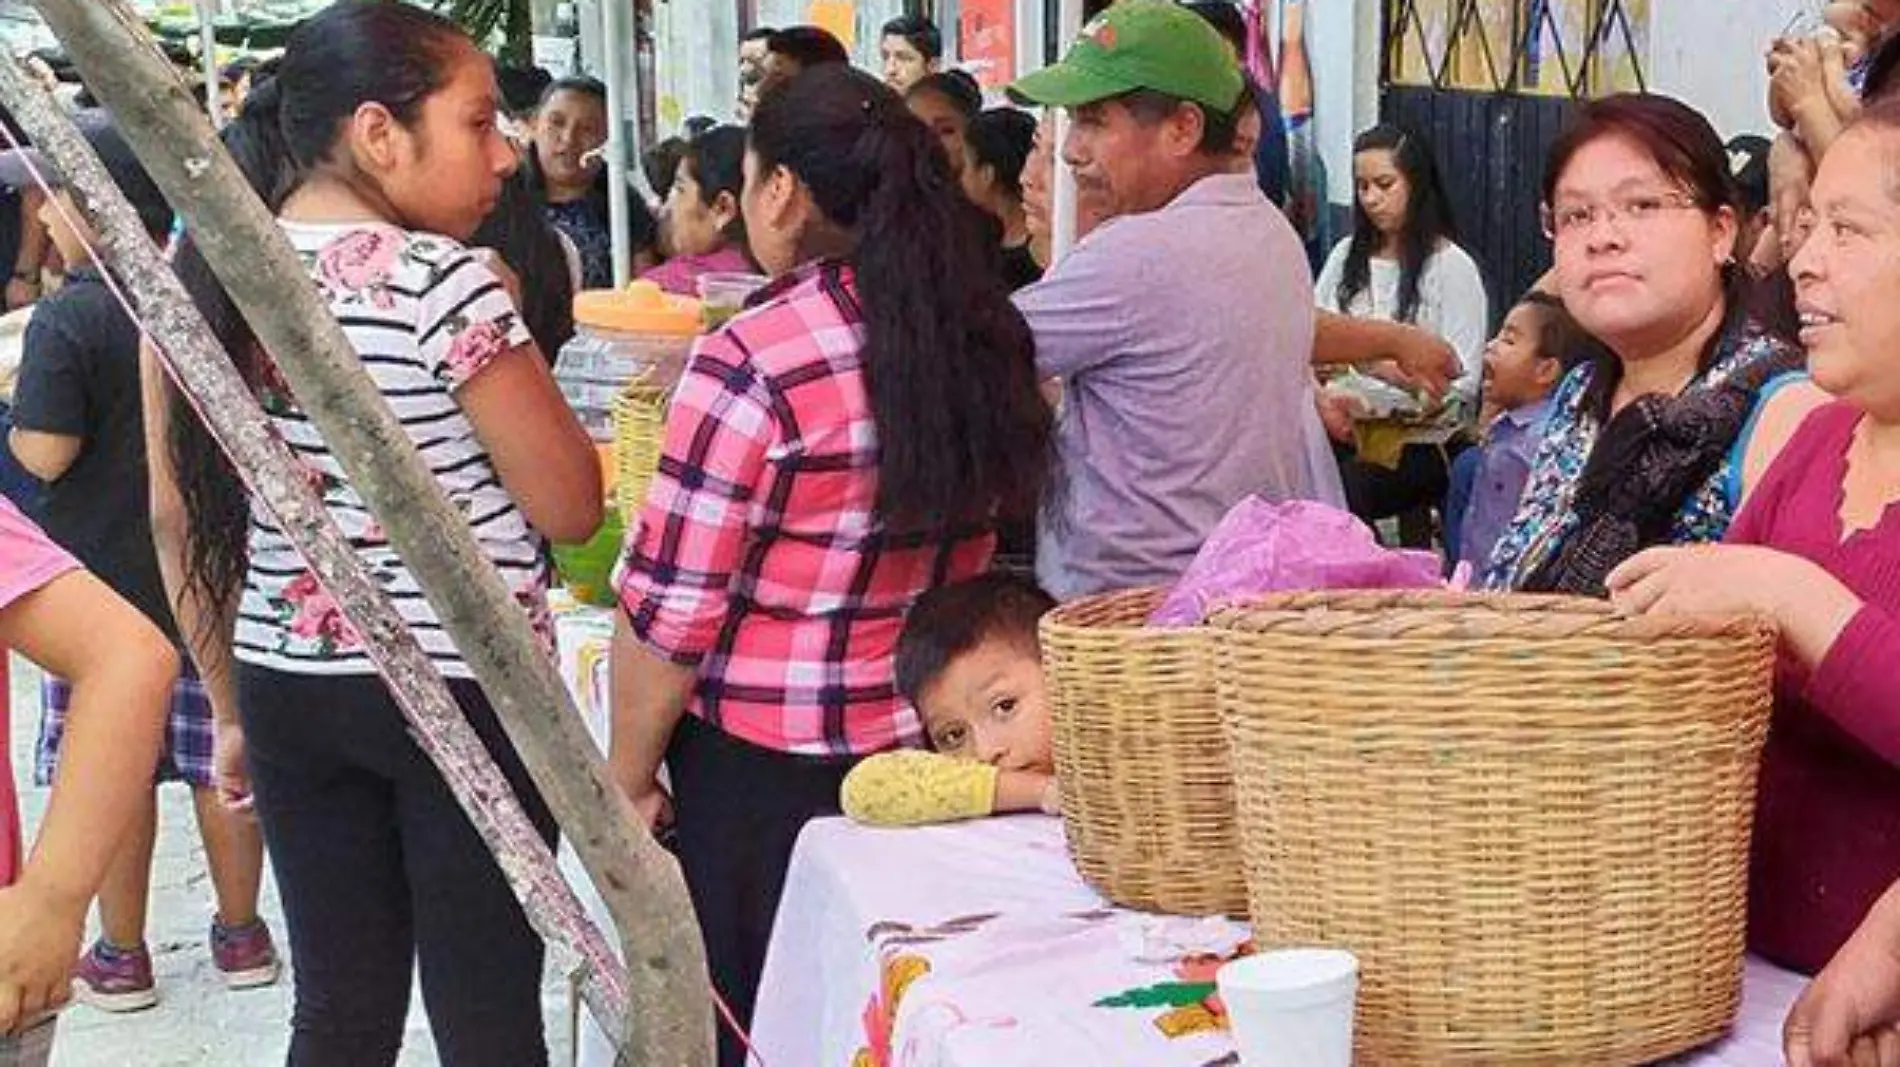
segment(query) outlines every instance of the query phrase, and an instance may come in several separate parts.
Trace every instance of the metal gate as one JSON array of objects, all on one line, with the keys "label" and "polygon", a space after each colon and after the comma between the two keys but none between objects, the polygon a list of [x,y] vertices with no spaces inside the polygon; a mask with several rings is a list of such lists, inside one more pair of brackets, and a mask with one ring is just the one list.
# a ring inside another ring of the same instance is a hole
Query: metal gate
[{"label": "metal gate", "polygon": [[1646,88],[1650,0],[1384,0],[1381,118],[1408,126],[1430,140],[1445,176],[1465,247],[1483,264],[1493,291],[1496,318],[1550,266],[1549,242],[1541,234],[1537,211],[1545,156],[1576,100]]}]

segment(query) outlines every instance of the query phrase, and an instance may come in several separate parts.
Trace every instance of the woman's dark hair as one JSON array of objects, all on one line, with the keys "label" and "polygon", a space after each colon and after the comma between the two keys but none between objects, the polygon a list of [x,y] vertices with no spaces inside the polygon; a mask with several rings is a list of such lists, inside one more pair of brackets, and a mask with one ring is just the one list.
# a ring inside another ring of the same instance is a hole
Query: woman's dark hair
[{"label": "woman's dark hair", "polygon": [[675,182],[681,162],[687,151],[687,139],[679,137],[669,137],[650,147],[642,155],[642,165],[649,184],[655,193],[663,198]]},{"label": "woman's dark hair", "polygon": [[1758,135],[1741,135],[1731,139],[1725,146],[1730,162],[1730,170],[1737,189],[1739,210],[1745,216],[1752,216],[1769,207],[1771,200],[1770,173],[1769,160],[1772,148],[1770,140]]},{"label": "woman's dark hair", "polygon": [[[276,76],[259,82],[221,138],[250,185],[273,213],[278,211],[306,172],[330,158],[345,118],[364,102],[380,102],[400,121],[413,121],[425,98],[442,88],[458,48],[469,47],[468,38],[452,22],[419,7],[368,0],[347,0],[318,12],[291,34]],[[245,488],[185,398],[168,385],[169,450],[190,527],[186,581],[211,602],[225,603],[241,585],[246,565],[250,508]],[[246,383],[256,392],[279,381],[274,368],[188,230],[179,244],[173,268]]]},{"label": "woman's dark hair", "polygon": [[529,184],[524,171],[519,171],[502,185],[500,201],[467,243],[471,246],[493,249],[521,281],[521,317],[542,354],[551,364],[575,332],[572,306],[574,290],[569,261],[558,231],[548,219],[540,201]]},{"label": "woman's dark hair", "polygon": [[1038,122],[1034,116],[1014,108],[996,108],[978,114],[967,127],[965,137],[971,166],[989,166],[996,176],[997,183],[1007,198],[1019,204],[1022,199],[1022,172],[1033,149]]},{"label": "woman's dark hair", "polygon": [[[1618,94],[1589,102],[1581,108],[1551,147],[1541,188],[1545,204],[1553,203],[1558,186],[1579,151],[1602,138],[1617,137],[1634,144],[1709,217],[1714,218],[1727,208],[1740,221],[1741,200],[1724,142],[1704,115],[1674,98],[1650,94]],[[1698,361],[1698,372],[1706,372],[1720,355],[1723,339],[1739,330],[1752,329],[1788,341],[1784,323],[1755,317],[1750,309],[1759,305],[1745,270],[1731,260],[1721,271],[1725,312],[1723,325],[1709,341]],[[1594,375],[1583,402],[1605,418],[1622,374],[1621,359],[1599,342]]]},{"label": "woman's dark hair", "polygon": [[973,119],[983,111],[983,95],[981,87],[974,77],[961,70],[948,70],[927,75],[914,84],[906,93],[906,100],[928,95],[935,95],[947,101],[968,119]]},{"label": "woman's dark hair", "polygon": [[1034,514],[1052,462],[1053,415],[1037,389],[1033,336],[995,268],[994,222],[964,196],[932,134],[881,81],[847,67],[831,66],[805,72],[762,102],[752,122],[750,147],[761,175],[783,166],[804,185],[823,220],[806,233],[804,253],[840,257],[853,266],[866,334],[862,358],[880,449],[876,510],[888,529],[936,531]]},{"label": "woman's dark hair", "polygon": [[[1420,301],[1420,286],[1426,264],[1441,243],[1455,241],[1457,234],[1451,206],[1429,143],[1415,133],[1395,125],[1379,125],[1361,134],[1354,143],[1354,155],[1375,151],[1388,151],[1409,187],[1409,199],[1399,242],[1400,281],[1397,320],[1408,323],[1414,321]],[[1353,233],[1335,297],[1340,308],[1345,309],[1370,286],[1370,263],[1383,238],[1355,196]]]},{"label": "woman's dark hair", "polygon": [[[713,207],[721,194],[730,194],[735,206],[740,202],[744,187],[744,161],[747,139],[746,129],[735,126],[718,126],[706,132],[686,146],[681,166],[688,168],[698,186],[700,199],[704,207]],[[727,243],[750,255],[743,213],[735,210],[733,219],[722,231]]]},{"label": "woman's dark hair", "polygon": [[1703,114],[1668,96],[1626,93],[1587,102],[1560,134],[1550,149],[1542,186],[1544,203],[1553,204],[1557,187],[1578,151],[1605,137],[1617,137],[1634,143],[1657,164],[1664,174],[1692,197],[1703,211],[1713,216],[1724,206],[1740,214],[1740,198],[1723,141]]},{"label": "woman's dark hair", "polygon": [[[630,246],[636,251],[653,247],[658,237],[658,224],[641,195],[628,195]],[[597,102],[605,114],[607,102],[607,87],[594,77],[573,76],[554,80],[543,93],[540,103],[543,107],[559,93],[572,92]],[[610,176],[608,167],[601,166],[582,201],[587,213],[605,226],[610,218]],[[546,173],[539,158],[539,149],[536,145],[527,152],[524,164],[528,186],[545,205],[547,196]],[[655,188],[654,193],[664,195],[664,188]]]},{"label": "woman's dark hair", "polygon": [[497,83],[503,97],[503,108],[510,116],[519,116],[531,113],[538,107],[547,88],[553,81],[552,75],[545,69],[535,66],[519,66],[510,64],[496,63]]},{"label": "woman's dark hair", "polygon": [[899,37],[905,40],[927,60],[933,61],[941,59],[943,52],[943,34],[935,23],[919,15],[905,15],[893,19],[883,24],[880,37]]},{"label": "woman's dark hair", "polygon": [[340,125],[364,102],[382,103],[400,123],[414,122],[424,101],[440,89],[449,75],[449,61],[457,50],[472,47],[467,36],[450,21],[423,9],[372,0],[345,0],[309,18],[290,35],[276,78],[280,88],[278,122],[293,163],[306,173],[328,159],[337,142]]},{"label": "woman's dark hair", "polygon": [[896,648],[893,665],[898,692],[914,704],[953,662],[989,640],[1002,641],[1040,659],[1039,619],[1057,606],[1052,596],[1031,581],[1014,576],[990,574],[934,589],[921,596],[908,612]]},{"label": "woman's dark hair", "polygon": [[836,36],[819,27],[810,25],[795,25],[772,33],[767,39],[769,52],[793,61],[803,70],[833,64],[844,65],[850,62],[849,52]]},{"label": "woman's dark hair", "polygon": [[1230,0],[1197,0],[1183,5],[1216,30],[1244,62],[1247,52],[1248,35],[1245,19],[1239,7]]},{"label": "woman's dark hair", "polygon": [[1900,30],[1889,30],[1869,49],[1861,98],[1870,105],[1880,102],[1900,87]]}]

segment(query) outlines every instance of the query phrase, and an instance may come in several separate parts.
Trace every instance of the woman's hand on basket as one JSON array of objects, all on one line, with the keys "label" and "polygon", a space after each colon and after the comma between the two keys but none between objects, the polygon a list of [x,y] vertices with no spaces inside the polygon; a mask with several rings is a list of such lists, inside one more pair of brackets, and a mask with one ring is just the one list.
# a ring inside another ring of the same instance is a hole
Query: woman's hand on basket
[{"label": "woman's hand on basket", "polygon": [[1797,1000],[1784,1025],[1784,1047],[1789,1067],[1900,1067],[1900,885],[1889,891],[1859,930]]},{"label": "woman's hand on basket", "polygon": [[1839,585],[1826,571],[1805,559],[1775,550],[1745,545],[1695,545],[1653,548],[1637,554],[1613,570],[1606,580],[1612,603],[1626,614],[1762,614],[1780,619],[1788,604],[1824,585]]},{"label": "woman's hand on basket", "polygon": [[1863,605],[1859,598],[1824,568],[1796,555],[1752,545],[1698,545],[1655,548],[1639,553],[1613,570],[1606,581],[1612,604],[1625,614],[1762,615],[1772,619],[1779,629],[1783,645],[1809,666],[1819,663]]}]

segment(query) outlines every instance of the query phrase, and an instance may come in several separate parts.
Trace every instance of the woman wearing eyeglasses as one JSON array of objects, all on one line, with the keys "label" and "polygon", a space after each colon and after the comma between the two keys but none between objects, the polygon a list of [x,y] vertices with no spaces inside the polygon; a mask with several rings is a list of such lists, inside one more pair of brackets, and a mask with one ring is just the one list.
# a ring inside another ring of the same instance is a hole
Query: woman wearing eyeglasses
[{"label": "woman wearing eyeglasses", "polygon": [[1556,289],[1573,318],[1599,342],[1600,351],[1568,375],[1552,398],[1550,421],[1516,518],[1494,552],[1485,583],[1495,588],[1605,596],[1605,577],[1621,561],[1651,545],[1720,540],[1736,510],[1744,473],[1757,474],[1740,453],[1759,407],[1763,425],[1791,424],[1819,401],[1811,386],[1779,391],[1777,378],[1804,365],[1801,349],[1748,318],[1741,288],[1747,279],[1736,263],[1737,197],[1722,140],[1699,113],[1667,97],[1622,95],[1589,104],[1553,147],[1544,182],[1545,227],[1554,244]]}]

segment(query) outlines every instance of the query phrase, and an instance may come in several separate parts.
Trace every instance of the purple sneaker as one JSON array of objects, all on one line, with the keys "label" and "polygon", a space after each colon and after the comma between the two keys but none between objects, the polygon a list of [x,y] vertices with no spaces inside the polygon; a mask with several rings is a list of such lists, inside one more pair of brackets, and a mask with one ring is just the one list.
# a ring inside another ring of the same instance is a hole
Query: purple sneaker
[{"label": "purple sneaker", "polygon": [[127,1013],[149,1009],[158,1003],[150,955],[144,943],[130,949],[115,947],[101,937],[78,963],[73,984],[75,999],[99,1010],[114,1013]]},{"label": "purple sneaker", "polygon": [[255,919],[249,923],[233,927],[227,927],[214,920],[211,928],[210,939],[215,963],[228,989],[237,990],[267,986],[277,982],[281,967],[269,930],[262,919]]}]

